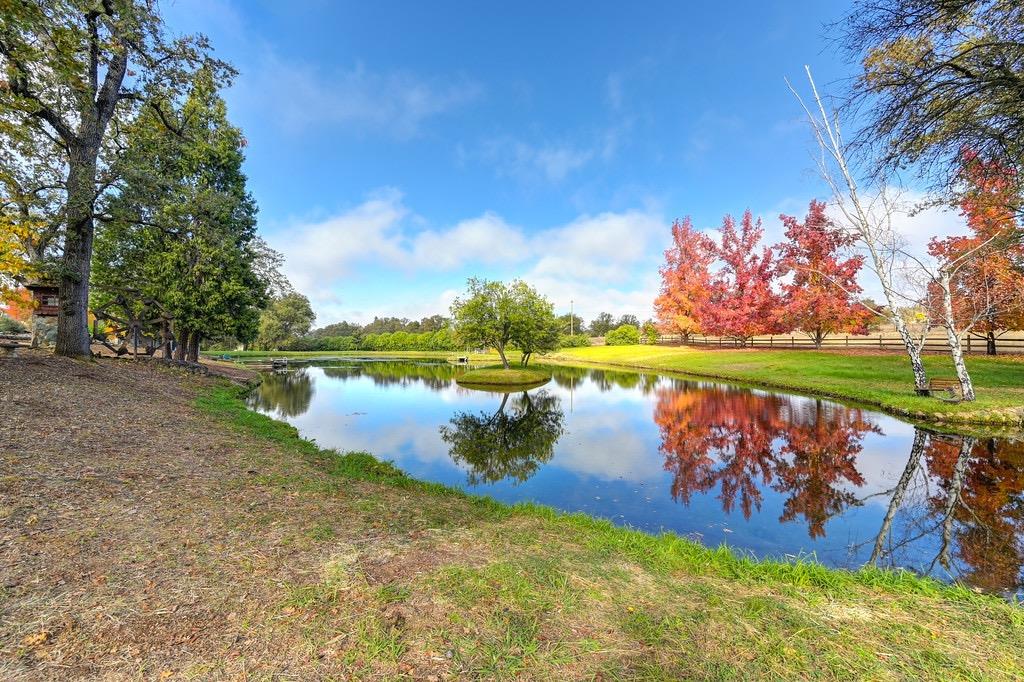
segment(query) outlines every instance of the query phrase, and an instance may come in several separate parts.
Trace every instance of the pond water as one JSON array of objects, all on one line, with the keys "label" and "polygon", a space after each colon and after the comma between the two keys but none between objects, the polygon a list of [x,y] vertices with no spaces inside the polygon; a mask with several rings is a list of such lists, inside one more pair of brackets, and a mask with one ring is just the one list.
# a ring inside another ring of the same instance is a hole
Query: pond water
[{"label": "pond water", "polygon": [[252,408],[294,424],[303,436],[338,450],[366,450],[420,479],[437,481],[508,502],[530,500],[572,512],[580,511],[650,532],[669,530],[713,546],[724,544],[759,557],[813,556],[829,566],[853,568],[872,562],[888,567],[901,567],[1009,596],[1024,594],[1024,440],[947,435],[921,429],[883,414],[822,400],[716,383],[631,372],[559,367],[547,386],[505,395],[460,388],[454,378],[466,369],[437,361],[344,360],[317,363],[271,374],[249,399]]}]

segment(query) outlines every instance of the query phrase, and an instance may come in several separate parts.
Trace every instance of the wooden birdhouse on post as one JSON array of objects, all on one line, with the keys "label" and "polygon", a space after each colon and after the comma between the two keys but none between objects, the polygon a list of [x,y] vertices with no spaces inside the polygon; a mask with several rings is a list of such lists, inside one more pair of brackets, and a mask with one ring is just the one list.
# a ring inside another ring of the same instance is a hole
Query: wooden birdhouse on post
[{"label": "wooden birdhouse on post", "polygon": [[57,285],[45,282],[37,281],[26,284],[25,286],[31,293],[35,306],[34,315],[40,317],[57,317],[59,309],[59,289]]}]

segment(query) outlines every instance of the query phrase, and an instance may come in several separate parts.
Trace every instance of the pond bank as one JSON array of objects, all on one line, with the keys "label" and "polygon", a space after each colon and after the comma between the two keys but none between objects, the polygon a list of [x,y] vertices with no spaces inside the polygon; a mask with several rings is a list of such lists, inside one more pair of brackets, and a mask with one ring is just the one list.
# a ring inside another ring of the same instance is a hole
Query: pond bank
[{"label": "pond bank", "polygon": [[811,563],[757,562],[671,536],[652,537],[580,515],[565,516],[529,504],[510,507],[413,480],[364,453],[335,454],[298,438],[294,428],[245,409],[236,387],[166,369],[114,362],[80,363],[33,354],[0,363],[5,525],[5,587],[0,645],[0,673],[7,676],[96,676],[118,671],[128,677],[167,673],[169,678],[293,675],[304,678],[434,679],[513,677],[573,679],[772,677],[1012,678],[1023,665],[1024,614],[1006,602],[903,573],[833,571]]},{"label": "pond bank", "polygon": [[[968,361],[979,399],[972,403],[949,403],[936,398],[915,395],[908,362],[902,355],[891,353],[846,353],[823,351],[745,350],[714,350],[686,347],[642,346],[566,348],[544,358],[548,362],[602,366],[668,372],[742,383],[855,402],[876,407],[895,415],[938,424],[967,424],[1017,428],[1024,427],[1024,357],[971,357]],[[952,363],[943,356],[926,356],[924,360],[931,377],[948,377],[953,375]]]}]

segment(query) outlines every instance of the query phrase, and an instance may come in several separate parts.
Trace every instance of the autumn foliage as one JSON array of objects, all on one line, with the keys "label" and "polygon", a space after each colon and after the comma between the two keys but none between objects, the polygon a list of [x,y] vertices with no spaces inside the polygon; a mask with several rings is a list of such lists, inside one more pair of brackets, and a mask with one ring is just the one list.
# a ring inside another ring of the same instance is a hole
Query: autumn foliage
[{"label": "autumn foliage", "polygon": [[986,338],[989,354],[995,354],[995,339],[1002,330],[1024,328],[1024,244],[1014,209],[1019,199],[1015,194],[1016,184],[1011,173],[997,165],[967,154],[964,160],[963,175],[967,188],[960,205],[971,234],[931,240],[929,252],[947,267],[957,264],[951,283],[953,311],[957,328],[980,334]]},{"label": "autumn foliage", "polygon": [[661,269],[662,285],[660,293],[654,304],[663,333],[679,334],[687,341],[692,334],[701,332],[700,322],[705,316],[704,306],[710,296],[711,286],[710,268],[716,257],[716,246],[713,240],[692,226],[691,220],[688,216],[682,221],[676,221],[672,227],[673,244],[665,253],[666,262]]},{"label": "autumn foliage", "polygon": [[718,489],[722,508],[729,513],[738,507],[746,519],[762,505],[762,489],[770,488],[787,495],[780,522],[804,518],[811,538],[824,535],[826,522],[857,502],[852,490],[865,483],[855,464],[865,435],[879,430],[860,410],[832,406],[816,400],[811,410],[798,409],[794,399],[777,395],[760,395],[744,389],[725,387],[692,389],[679,385],[658,390],[654,418],[660,430],[666,470],[673,473],[672,497],[687,505],[693,495]]},{"label": "autumn foliage", "polygon": [[826,214],[824,203],[812,200],[803,223],[787,215],[779,216],[786,228],[785,235],[788,241],[776,247],[779,255],[778,272],[780,276],[792,275],[790,281],[782,286],[784,292],[779,321],[786,329],[798,329],[808,334],[818,349],[827,335],[838,333],[866,334],[870,311],[858,303],[858,295],[862,292],[856,277],[863,264],[863,258],[859,256],[842,257],[843,252],[852,246],[852,238],[838,230]]},{"label": "autumn foliage", "polygon": [[738,224],[729,214],[723,218],[718,242],[693,227],[689,218],[672,225],[673,244],[665,253],[665,263],[661,269],[662,286],[655,305],[662,332],[680,334],[685,342],[693,333],[731,337],[743,346],[754,336],[801,330],[809,335],[818,347],[829,333],[866,333],[870,312],[856,301],[861,289],[855,278],[863,263],[859,256],[842,257],[852,242],[829,221],[823,203],[812,201],[803,223],[790,216],[780,216],[786,228],[787,242],[771,247],[761,244],[764,230],[761,222],[747,210]]}]

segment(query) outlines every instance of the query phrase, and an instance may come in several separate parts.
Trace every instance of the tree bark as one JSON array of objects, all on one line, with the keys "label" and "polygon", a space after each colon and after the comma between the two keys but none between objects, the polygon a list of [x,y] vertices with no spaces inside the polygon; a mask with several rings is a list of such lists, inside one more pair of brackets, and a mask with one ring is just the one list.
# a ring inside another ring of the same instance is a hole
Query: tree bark
[{"label": "tree bark", "polygon": [[66,230],[59,288],[59,304],[55,348],[55,354],[71,357],[89,357],[90,347],[87,312],[94,227],[93,221],[98,144],[85,144],[72,151],[67,180]]},{"label": "tree bark", "polygon": [[894,325],[904,344],[911,363],[914,379],[916,393],[924,395],[928,393],[928,384],[927,375],[921,357],[920,349],[914,341],[910,334],[905,322],[897,312],[892,318]]},{"label": "tree bark", "polygon": [[993,356],[997,355],[996,337],[994,331],[988,331],[986,334],[986,354]]},{"label": "tree bark", "polygon": [[199,353],[201,337],[200,332],[191,332],[187,350],[187,359],[189,362],[196,363],[199,361]]},{"label": "tree bark", "polygon": [[975,393],[970,375],[967,369],[959,336],[955,324],[952,306],[952,298],[950,284],[950,275],[946,272],[942,272],[939,281],[943,296],[943,326],[946,331],[948,344],[953,362],[961,387],[962,399],[969,402],[975,400]]},{"label": "tree bark", "polygon": [[186,359],[186,352],[191,334],[188,330],[182,329],[176,331],[176,345],[174,351],[174,359],[178,362],[184,362]]},{"label": "tree bark", "polygon": [[504,344],[498,344],[497,349],[503,365],[504,369],[509,369],[509,363],[506,357],[504,348]]}]

